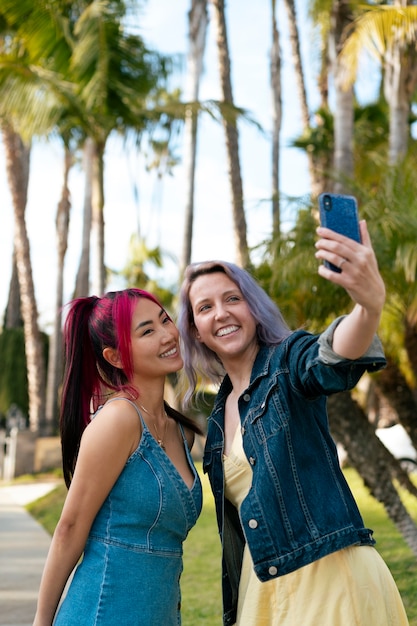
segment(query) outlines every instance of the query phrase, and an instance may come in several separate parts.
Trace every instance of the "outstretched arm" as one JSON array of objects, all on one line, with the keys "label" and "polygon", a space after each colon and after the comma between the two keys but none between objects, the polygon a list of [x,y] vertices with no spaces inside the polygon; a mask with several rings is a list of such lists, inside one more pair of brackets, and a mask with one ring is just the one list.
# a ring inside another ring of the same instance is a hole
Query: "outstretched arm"
[{"label": "outstretched arm", "polygon": [[336,328],[333,339],[333,350],[342,357],[349,359],[356,359],[362,356],[369,347],[378,327],[385,299],[385,287],[378,266],[365,221],[360,221],[360,228],[362,243],[360,244],[331,230],[321,227],[316,230],[320,238],[316,243],[316,258],[328,261],[341,268],[341,273],[334,272],[323,265],[319,266],[318,272],[324,278],[344,288],[355,303],[353,310],[342,321]]}]

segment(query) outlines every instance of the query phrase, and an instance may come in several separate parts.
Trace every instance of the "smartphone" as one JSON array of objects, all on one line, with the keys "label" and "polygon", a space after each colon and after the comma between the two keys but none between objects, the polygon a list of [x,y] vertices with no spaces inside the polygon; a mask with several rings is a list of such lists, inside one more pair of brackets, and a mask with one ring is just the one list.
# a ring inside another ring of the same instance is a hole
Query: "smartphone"
[{"label": "smartphone", "polygon": [[[350,238],[360,243],[361,242],[358,213],[357,202],[355,196],[329,193],[322,193],[319,197],[319,205],[320,221],[321,225]],[[324,264],[333,271],[340,273],[341,269],[325,260]]]}]

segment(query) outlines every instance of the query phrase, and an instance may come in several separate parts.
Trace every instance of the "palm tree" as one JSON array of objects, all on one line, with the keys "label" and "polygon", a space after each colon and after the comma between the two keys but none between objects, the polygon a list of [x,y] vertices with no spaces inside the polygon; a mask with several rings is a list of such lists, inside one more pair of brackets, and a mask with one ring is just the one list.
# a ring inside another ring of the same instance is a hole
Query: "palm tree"
[{"label": "palm tree", "polygon": [[65,258],[67,249],[71,207],[69,186],[68,184],[69,174],[73,161],[73,153],[67,144],[65,147],[63,181],[61,197],[57,210],[56,221],[57,253],[57,277],[55,299],[55,313],[53,329],[50,337],[46,392],[46,400],[45,431],[49,434],[53,434],[57,423],[57,417],[59,413],[58,393],[62,375],[63,356],[62,335],[62,312],[64,287],[63,282]]},{"label": "palm tree", "polygon": [[[25,141],[10,124],[3,124],[3,136],[9,159],[8,171],[9,183],[14,201],[15,221],[20,225],[15,229],[20,239],[18,246],[23,252],[23,261],[18,262],[17,267],[24,268],[24,272],[18,272],[18,287],[22,308],[22,316],[24,322],[29,401],[29,422],[31,430],[46,433],[48,426],[48,420],[45,413],[45,368],[43,344],[38,326],[37,311],[30,261],[29,243],[24,222],[24,217],[29,171],[29,161],[31,134],[26,132],[26,125],[31,125],[36,109],[39,109],[39,90],[35,97],[30,97],[27,105],[30,115],[22,118],[20,114],[19,91],[16,83],[9,74],[6,80],[6,92],[10,88],[9,98],[14,104],[7,110],[6,101],[1,102],[4,107],[3,116],[13,120],[14,126],[25,134]],[[44,40],[41,53],[38,48],[39,40],[35,37],[25,47],[25,39],[22,33],[19,18],[14,11],[14,7],[8,7],[5,2],[1,7],[5,28],[1,53],[3,67],[9,65],[16,67],[20,61],[22,66],[30,60],[36,60],[43,53],[55,45],[51,38]],[[50,344],[52,358],[49,363],[50,369],[59,350],[59,340],[55,331]],[[38,27],[43,28],[45,23],[42,19]],[[45,109],[41,108],[40,119]],[[16,189],[19,196],[16,200]],[[20,172],[22,180],[18,180]],[[13,275],[11,285],[13,287]],[[22,256],[17,253],[16,257]],[[28,8],[26,3],[24,9]],[[7,12],[11,8],[11,13]]]},{"label": "palm tree", "polygon": [[[290,41],[293,63],[294,68],[302,121],[302,135],[307,135],[311,126],[310,113],[307,98],[307,93],[303,65],[300,48],[300,41],[298,25],[296,8],[294,0],[284,0],[284,4],[287,11]],[[319,186],[320,178],[319,170],[315,161],[315,156],[313,152],[308,151],[306,154],[308,162],[310,179],[311,193],[315,197],[320,193],[321,189]],[[273,17],[276,9],[273,6]],[[272,3],[275,5],[275,0]]]},{"label": "palm tree", "polygon": [[71,75],[78,98],[81,104],[82,124],[85,133],[94,143],[92,167],[92,225],[96,243],[92,266],[96,268],[94,292],[103,293],[106,281],[104,259],[104,156],[106,144],[110,133],[117,131],[123,133],[129,127],[140,133],[150,125],[149,113],[150,95],[157,87],[162,76],[164,76],[162,59],[147,49],[140,38],[127,32],[123,25],[126,10],[122,3],[100,2],[92,2],[82,13],[74,26],[74,33],[76,37],[71,56]]},{"label": "palm tree", "polygon": [[383,68],[383,79],[385,97],[389,105],[389,118],[390,124],[388,161],[392,166],[406,155],[410,136],[409,127],[410,106],[417,84],[417,7],[406,0],[396,0],[393,6],[379,5],[367,6],[354,22],[342,50],[340,62],[343,69],[345,85],[351,85],[356,76],[360,54],[365,48],[376,58]]},{"label": "palm tree", "polygon": [[[26,96],[22,101],[21,114],[29,115],[28,105],[33,103],[34,98],[33,89],[42,89],[49,99],[48,106],[43,109],[42,114],[45,127],[48,123],[50,131],[61,117],[69,118],[81,137],[89,137],[94,145],[92,169],[93,173],[92,189],[93,225],[96,241],[96,252],[93,259],[96,270],[96,292],[103,293],[105,285],[104,254],[104,220],[103,161],[107,139],[113,131],[123,133],[129,127],[139,134],[157,123],[160,114],[151,111],[150,94],[155,93],[161,79],[166,76],[164,59],[147,49],[140,38],[128,32],[124,24],[126,11],[123,2],[99,1],[95,0],[82,6],[78,13],[73,9],[69,18],[61,10],[59,4],[39,7],[39,3],[33,2],[31,12],[27,5],[30,1],[17,5],[11,0],[5,0],[2,6],[3,12],[17,21],[26,46],[30,49],[32,41],[50,41],[52,30],[55,38],[55,47],[34,57],[24,66],[25,58],[18,67],[11,68],[5,64],[2,69],[5,77],[24,71],[24,79],[19,86]],[[5,101],[3,108],[16,104],[4,89]],[[39,129],[39,117],[35,120]],[[10,86],[5,79],[4,86]],[[43,26],[40,32],[39,23]]]},{"label": "palm tree", "polygon": [[333,8],[331,17],[330,40],[329,48],[334,80],[335,96],[334,119],[334,157],[335,191],[341,193],[345,190],[345,181],[353,178],[353,139],[354,103],[352,86],[346,87],[343,83],[341,76],[339,53],[344,40],[344,32],[348,25],[352,22],[353,18],[349,0],[338,0],[333,3]]},{"label": "palm tree", "polygon": [[[354,165],[353,157],[354,103],[352,86],[346,87],[341,77],[339,53],[345,37],[345,30],[353,19],[351,0],[337,0],[330,2],[319,0],[312,0],[310,11],[314,25],[320,29],[322,57],[319,81],[319,87],[322,98],[320,108],[316,113],[316,119],[320,122],[318,131],[310,131],[309,137],[304,138],[305,146],[316,135],[320,135],[320,126],[326,123],[326,119],[330,113],[328,98],[329,82],[329,73],[333,78],[335,101],[334,111],[332,115],[332,124],[333,138],[331,159],[330,163],[323,163],[323,159],[316,158],[315,163],[316,170],[321,171],[322,181],[316,180],[316,189],[321,192],[332,188],[336,191],[343,192],[345,182],[353,177]],[[296,142],[300,146],[300,139]]]},{"label": "palm tree", "polygon": [[[58,127],[71,128],[83,142],[88,138],[90,162],[93,215],[96,235],[96,252],[94,256],[96,271],[96,292],[103,293],[105,285],[104,254],[104,216],[103,166],[105,146],[109,134],[116,130],[123,133],[128,126],[140,134],[146,127],[154,127],[161,115],[156,109],[149,111],[148,96],[155,91],[161,76],[165,76],[164,64],[159,56],[147,50],[141,39],[126,32],[122,24],[126,11],[123,2],[97,1],[79,4],[64,2],[46,5],[30,0],[25,0],[17,4],[11,0],[5,0],[0,8],[9,28],[13,30],[19,53],[6,40],[0,64],[1,113],[5,116],[12,115],[21,122],[28,138],[38,134],[45,134]],[[35,430],[40,421],[32,410]],[[66,241],[60,240],[60,249],[66,250]],[[42,107],[37,106],[42,97]]]},{"label": "palm tree", "polygon": [[9,186],[11,191],[14,214],[14,251],[20,295],[21,314],[23,319],[27,368],[29,403],[29,421],[30,429],[35,432],[44,426],[45,404],[44,396],[45,380],[45,364],[43,354],[43,346],[38,321],[38,313],[37,309],[30,256],[30,246],[27,232],[25,216],[29,175],[30,151],[30,146],[24,143],[20,135],[13,129],[11,125],[3,122],[2,131],[6,155],[6,164]]},{"label": "palm tree", "polygon": [[239,152],[239,139],[233,97],[231,78],[231,66],[227,34],[224,0],[212,0],[216,19],[217,35],[217,44],[220,78],[223,100],[223,124],[225,132],[230,184],[231,189],[236,255],[236,262],[243,267],[250,267],[250,258],[247,240],[247,226],[246,222]]},{"label": "palm tree", "polygon": [[279,35],[276,19],[276,1],[272,0],[272,43],[270,57],[270,75],[272,94],[272,119],[273,123],[272,138],[272,234],[274,238],[279,238],[281,234],[280,197],[279,185],[280,179],[279,175],[280,153],[280,139],[282,116],[281,81],[281,61]]},{"label": "palm tree", "polygon": [[93,175],[92,166],[94,159],[94,154],[95,148],[93,140],[88,137],[84,140],[83,151],[84,192],[83,221],[83,228],[81,242],[81,251],[75,283],[74,297],[82,297],[89,294],[90,262],[90,244],[92,217],[92,187]]},{"label": "palm tree", "polygon": [[[187,111],[184,130],[185,140],[185,146],[187,153],[185,160],[186,166],[186,180],[187,188],[186,192],[185,225],[182,256],[180,267],[180,277],[191,260],[193,229],[194,205],[194,192],[196,161],[197,143],[198,112],[195,106],[190,106]],[[207,0],[192,0],[188,16],[189,20],[189,40],[188,71],[189,87],[186,92],[186,100],[193,103],[198,102],[200,81],[202,72],[206,36],[208,21]]]},{"label": "palm tree", "polygon": [[17,272],[16,255],[14,250],[13,252],[12,267],[12,272],[9,287],[8,298],[4,318],[4,329],[18,328],[23,326],[21,314],[20,292]]}]

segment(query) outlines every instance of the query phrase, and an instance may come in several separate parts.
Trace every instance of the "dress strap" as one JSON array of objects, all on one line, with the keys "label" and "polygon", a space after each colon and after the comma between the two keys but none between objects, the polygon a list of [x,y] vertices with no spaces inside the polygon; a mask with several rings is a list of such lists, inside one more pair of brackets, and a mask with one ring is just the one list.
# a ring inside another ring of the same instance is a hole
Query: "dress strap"
[{"label": "dress strap", "polygon": [[177,422],[178,426],[179,426],[183,441],[186,443],[187,443],[187,440],[185,434],[184,428],[181,422]]}]

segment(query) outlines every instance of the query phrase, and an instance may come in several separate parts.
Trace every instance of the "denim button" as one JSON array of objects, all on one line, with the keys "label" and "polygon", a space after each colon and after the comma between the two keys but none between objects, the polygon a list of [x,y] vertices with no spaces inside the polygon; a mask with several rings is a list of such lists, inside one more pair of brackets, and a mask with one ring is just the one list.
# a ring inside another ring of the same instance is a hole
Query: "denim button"
[{"label": "denim button", "polygon": [[245,433],[245,429],[242,425],[241,430],[242,437]]},{"label": "denim button", "polygon": [[245,402],[249,402],[251,398],[250,394],[246,393],[243,395],[243,399]]},{"label": "denim button", "polygon": [[258,522],[254,519],[250,519],[248,523],[248,524],[251,529],[254,529],[258,527]]},{"label": "denim button", "polygon": [[277,574],[278,570],[276,566],[270,566],[268,570],[269,574],[273,576]]},{"label": "denim button", "polygon": [[255,458],[251,456],[250,458],[249,456],[249,462],[252,466],[255,465],[256,461]]}]

